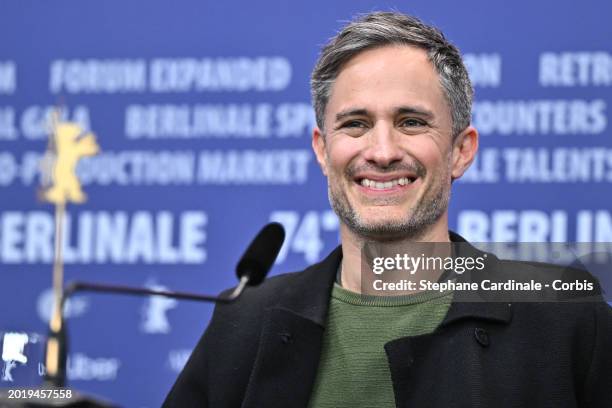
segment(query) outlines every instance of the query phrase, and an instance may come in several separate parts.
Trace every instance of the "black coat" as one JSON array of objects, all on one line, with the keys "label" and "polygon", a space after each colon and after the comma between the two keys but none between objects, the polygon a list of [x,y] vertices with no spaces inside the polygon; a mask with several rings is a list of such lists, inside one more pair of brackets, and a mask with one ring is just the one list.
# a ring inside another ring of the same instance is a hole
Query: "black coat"
[{"label": "black coat", "polygon": [[[432,334],[396,339],[385,344],[397,407],[496,407],[547,407],[554,408],[577,407],[612,408],[612,311],[605,302],[551,303],[461,302],[454,299],[444,320]],[[236,303],[216,306],[212,320],[162,406],[182,408],[194,407],[295,408],[307,406],[316,376],[331,289],[342,254],[339,247],[323,261],[300,272],[270,278],[257,288],[248,289]],[[541,268],[532,264],[504,261],[488,255],[498,269],[527,277],[537,275]]]}]

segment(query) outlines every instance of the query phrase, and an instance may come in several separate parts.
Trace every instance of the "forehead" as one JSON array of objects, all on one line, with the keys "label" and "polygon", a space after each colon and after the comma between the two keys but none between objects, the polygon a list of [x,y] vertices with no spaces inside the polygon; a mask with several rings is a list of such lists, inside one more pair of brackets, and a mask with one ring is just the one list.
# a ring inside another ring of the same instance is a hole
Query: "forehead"
[{"label": "forehead", "polygon": [[438,75],[425,50],[407,45],[391,45],[363,51],[352,58],[343,65],[336,79],[332,88],[326,111],[326,120],[333,120],[333,113],[347,109],[359,108],[374,112],[382,112],[398,106],[421,106],[439,115],[450,114]]}]

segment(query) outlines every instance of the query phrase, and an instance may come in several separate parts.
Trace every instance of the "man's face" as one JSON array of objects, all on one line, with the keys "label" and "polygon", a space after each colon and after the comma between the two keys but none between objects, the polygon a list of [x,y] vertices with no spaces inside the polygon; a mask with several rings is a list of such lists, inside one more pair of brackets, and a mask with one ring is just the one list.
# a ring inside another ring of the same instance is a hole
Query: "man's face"
[{"label": "man's face", "polygon": [[429,227],[446,215],[452,177],[459,177],[465,169],[458,166],[453,154],[451,114],[436,72],[423,50],[407,46],[387,46],[362,52],[347,62],[335,81],[325,113],[324,132],[316,128],[313,139],[313,147],[328,181],[330,202],[343,223],[360,236],[381,240],[419,237]]}]

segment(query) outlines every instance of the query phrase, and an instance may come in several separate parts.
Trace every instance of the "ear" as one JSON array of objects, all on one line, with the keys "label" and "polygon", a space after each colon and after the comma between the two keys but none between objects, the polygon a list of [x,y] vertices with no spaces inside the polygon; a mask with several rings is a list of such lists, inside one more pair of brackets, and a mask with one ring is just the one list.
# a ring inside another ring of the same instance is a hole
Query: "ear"
[{"label": "ear", "polygon": [[312,146],[314,153],[324,175],[327,177],[327,164],[325,148],[325,137],[322,131],[316,126],[313,131],[312,142]]},{"label": "ear", "polygon": [[457,136],[453,144],[452,159],[452,170],[451,174],[452,180],[460,178],[470,166],[474,159],[478,149],[478,132],[474,127],[469,126]]}]

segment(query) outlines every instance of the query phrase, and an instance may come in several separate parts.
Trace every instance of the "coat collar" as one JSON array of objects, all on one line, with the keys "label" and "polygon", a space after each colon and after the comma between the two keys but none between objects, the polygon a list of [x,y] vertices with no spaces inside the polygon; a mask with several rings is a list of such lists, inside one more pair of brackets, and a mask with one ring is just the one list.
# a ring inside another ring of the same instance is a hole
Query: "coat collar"
[{"label": "coat collar", "polygon": [[322,261],[309,267],[301,273],[297,274],[296,279],[283,293],[276,307],[277,308],[284,309],[313,322],[321,326],[325,325],[327,311],[332,290],[338,268],[342,259],[342,249],[339,245]]}]

